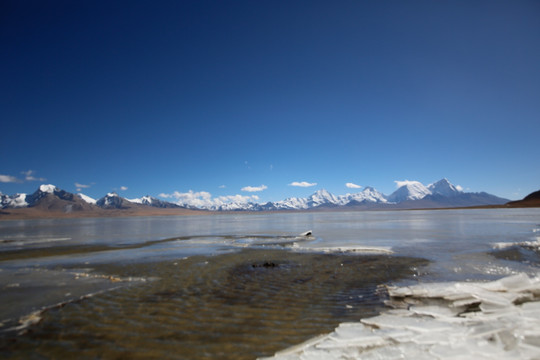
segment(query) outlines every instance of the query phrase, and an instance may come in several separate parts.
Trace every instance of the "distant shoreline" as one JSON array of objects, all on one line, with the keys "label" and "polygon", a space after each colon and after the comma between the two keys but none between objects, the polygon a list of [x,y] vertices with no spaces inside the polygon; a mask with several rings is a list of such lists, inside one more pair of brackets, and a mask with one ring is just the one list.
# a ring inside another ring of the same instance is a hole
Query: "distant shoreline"
[{"label": "distant shoreline", "polygon": [[220,211],[164,208],[151,208],[105,209],[94,211],[76,211],[69,213],[32,208],[6,209],[0,210],[0,221],[17,220],[50,219],[79,218],[129,217],[179,216],[215,215],[236,214],[259,214],[282,213],[299,213],[322,212],[379,211],[429,210],[451,210],[496,209],[529,208],[540,208],[540,201],[535,199],[534,201],[523,201],[525,200],[514,201],[501,205],[488,205],[464,207],[416,208],[400,208],[396,207],[382,208],[374,208],[370,209],[350,207],[341,207],[331,208],[327,207],[299,210],[280,210],[258,211]]},{"label": "distant shoreline", "polygon": [[48,211],[40,209],[29,208],[11,209],[4,209],[0,210],[0,221],[6,220],[45,219],[81,218],[94,218],[117,217],[135,217],[158,216],[178,216],[201,215],[210,215],[212,212],[201,210],[177,209],[171,209],[153,208],[149,207],[148,209],[133,208],[125,209],[105,209],[93,211],[76,211],[68,213],[56,211]]}]

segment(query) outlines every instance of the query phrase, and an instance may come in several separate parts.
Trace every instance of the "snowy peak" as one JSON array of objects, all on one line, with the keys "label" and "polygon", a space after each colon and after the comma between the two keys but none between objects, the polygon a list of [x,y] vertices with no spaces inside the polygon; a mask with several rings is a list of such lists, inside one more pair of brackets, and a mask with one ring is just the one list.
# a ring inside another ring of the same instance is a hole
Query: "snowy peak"
[{"label": "snowy peak", "polygon": [[386,196],[375,189],[371,187],[365,187],[361,192],[353,194],[349,194],[342,196],[343,200],[342,203],[347,204],[352,202],[359,203],[370,203],[368,202],[377,203],[386,203],[387,201]]},{"label": "snowy peak", "polygon": [[60,189],[53,185],[48,184],[44,184],[39,186],[37,190],[31,194],[18,194],[11,196],[2,196],[1,201],[2,208],[22,208],[29,207],[49,211],[68,213],[86,210],[92,210],[92,206],[82,200],[72,193]]},{"label": "snowy peak", "polygon": [[426,186],[421,183],[417,181],[412,181],[406,180],[404,181],[396,181],[397,186],[398,184],[398,189],[388,197],[388,201],[392,202],[397,203],[409,200],[419,200],[432,193]]},{"label": "snowy peak", "polygon": [[319,206],[325,204],[332,204],[336,205],[339,203],[339,199],[334,195],[330,193],[326,190],[322,189],[317,191],[308,198],[308,203],[310,207],[314,207]]},{"label": "snowy peak", "polygon": [[220,200],[219,202],[212,200],[210,194],[203,201],[178,203],[172,203],[149,196],[133,199],[126,199],[113,192],[97,200],[80,193],[76,195],[65,191],[50,184],[43,184],[32,194],[16,194],[10,196],[0,193],[0,205],[2,209],[34,207],[42,210],[67,212],[80,211],[95,211],[99,207],[106,209],[132,209],[147,206],[162,208],[181,208],[220,211],[243,211],[303,210],[335,208],[374,209],[391,209],[457,207],[506,204],[509,200],[484,193],[469,193],[463,192],[461,187],[451,184],[448,179],[444,178],[427,186],[417,181],[395,181],[399,188],[389,196],[384,195],[372,187],[366,187],[358,193],[349,193],[337,196],[324,189],[316,191],[310,196],[303,198],[292,197],[281,201],[264,203]]},{"label": "snowy peak", "polygon": [[81,193],[78,193],[77,196],[87,203],[95,205],[97,201],[97,200],[86,195]]},{"label": "snowy peak", "polygon": [[164,201],[158,199],[147,195],[140,198],[131,199],[127,199],[120,197],[117,193],[113,192],[106,195],[106,196],[96,201],[96,205],[102,208],[109,209],[125,209],[140,205],[162,208],[178,208],[182,206]]},{"label": "snowy peak", "polygon": [[147,205],[151,204],[153,198],[147,195],[140,198],[128,199],[127,200],[133,203]]},{"label": "snowy peak", "polygon": [[41,186],[40,184],[39,191],[40,191],[44,193],[48,193],[53,194],[57,189],[57,187],[53,185],[49,184],[42,184]]},{"label": "snowy peak", "polygon": [[273,203],[271,202],[267,204],[266,204],[268,208],[272,207],[279,210],[300,209],[305,209],[309,208],[307,202],[309,201],[305,198],[303,198],[292,197],[284,200],[278,201]]},{"label": "snowy peak", "polygon": [[177,208],[181,206],[169,202],[163,201],[153,197],[147,195],[140,198],[131,199],[127,199],[129,202],[137,204],[144,205],[161,208]]},{"label": "snowy peak", "polygon": [[121,197],[116,193],[112,192],[101,198],[96,201],[96,205],[103,208],[108,209],[124,209],[129,208],[132,203],[128,201],[128,200]]},{"label": "snowy peak", "polygon": [[74,196],[73,194],[60,189],[53,185],[49,184],[42,184],[33,194],[27,195],[25,200],[29,207],[37,206],[43,199],[49,199],[49,202],[55,200],[73,201]]},{"label": "snowy peak", "polygon": [[432,194],[437,194],[445,196],[454,196],[458,195],[462,193],[461,188],[452,184],[445,178],[442,179],[432,184],[428,185],[428,189],[430,190]]},{"label": "snowy peak", "polygon": [[337,196],[323,189],[317,191],[307,198],[297,198],[295,197],[272,203],[271,202],[264,205],[264,209],[281,210],[281,209],[302,210],[324,206],[328,207],[341,206],[347,205],[353,203],[387,203],[386,196],[371,187],[366,187],[363,191],[353,194],[349,194]]}]

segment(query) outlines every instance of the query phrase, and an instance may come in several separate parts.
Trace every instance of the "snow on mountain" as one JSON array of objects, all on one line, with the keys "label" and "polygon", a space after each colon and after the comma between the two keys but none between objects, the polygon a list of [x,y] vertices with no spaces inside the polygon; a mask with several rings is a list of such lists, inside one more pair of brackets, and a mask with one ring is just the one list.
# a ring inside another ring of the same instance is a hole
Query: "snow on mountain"
[{"label": "snow on mountain", "polygon": [[53,194],[57,188],[56,186],[49,184],[42,184],[41,186],[40,184],[39,191],[40,191],[44,193],[49,193]]},{"label": "snow on mountain", "polygon": [[97,200],[86,195],[81,193],[78,193],[77,196],[81,198],[81,199],[87,203],[95,205],[97,201]]},{"label": "snow on mountain", "polygon": [[11,196],[1,196],[1,204],[2,208],[22,208],[29,207],[49,211],[69,213],[76,211],[81,211],[92,210],[91,206],[72,193],[66,191],[49,184],[45,184],[38,187],[38,188],[33,194],[18,194]]},{"label": "snow on mountain", "polygon": [[409,200],[419,200],[432,193],[426,186],[421,183],[417,181],[410,181],[406,180],[404,181],[398,181],[396,182],[399,188],[386,199],[390,202],[397,203]]},{"label": "snow on mountain", "polygon": [[326,189],[322,189],[317,191],[309,197],[308,196],[307,203],[308,207],[317,207],[323,205],[342,205],[339,198],[325,190]]},{"label": "snow on mountain", "polygon": [[148,196],[144,196],[140,198],[128,199],[127,200],[133,203],[139,204],[143,204],[148,205],[146,204],[151,204],[152,200],[152,197]]},{"label": "snow on mountain", "polygon": [[388,197],[371,187],[366,187],[360,192],[336,196],[324,189],[319,190],[305,198],[291,197],[281,201],[262,203],[257,202],[258,198],[235,196],[212,198],[209,193],[194,193],[192,197],[200,200],[197,204],[189,201],[172,203],[148,196],[132,199],[125,199],[114,193],[109,193],[105,196],[97,200],[80,193],[76,195],[60,189],[53,185],[42,185],[32,194],[16,194],[11,196],[0,194],[0,204],[2,209],[7,208],[37,207],[50,210],[64,209],[66,212],[78,210],[92,210],[92,204],[105,209],[127,209],[142,205],[163,208],[176,208],[203,209],[217,211],[239,211],[243,210],[254,211],[277,210],[305,210],[319,208],[349,206],[369,209],[374,208],[396,207],[403,203],[401,208],[412,208],[420,206],[428,208],[499,204],[503,204],[509,201],[484,193],[464,193],[460,187],[452,184],[445,178],[426,186],[417,181],[397,181],[398,189]]},{"label": "snow on mountain", "polygon": [[241,211],[239,210],[248,211],[259,211],[264,210],[262,206],[259,204],[251,202],[230,202],[232,203],[227,203],[217,206],[214,207],[210,210],[225,211]]},{"label": "snow on mountain", "polygon": [[346,205],[352,201],[359,202],[385,203],[387,202],[386,196],[375,189],[371,187],[365,187],[364,190],[358,193],[348,194],[341,196],[342,200],[339,202]]},{"label": "snow on mountain", "polygon": [[445,178],[444,178],[440,180],[427,186],[427,187],[431,192],[433,194],[439,194],[445,196],[454,196],[459,194],[462,193],[461,188],[452,184]]},{"label": "snow on mountain", "polygon": [[262,205],[264,210],[303,210],[323,206],[342,206],[351,203],[351,201],[360,202],[387,203],[386,196],[371,187],[366,187],[362,192],[337,196],[323,189],[317,191],[307,198],[298,198],[294,197],[272,203],[272,202]]},{"label": "snow on mountain", "polygon": [[308,200],[305,198],[300,198],[292,197],[281,201],[273,202],[267,204],[267,207],[272,207],[277,210],[294,210],[307,209],[308,207]]},{"label": "snow on mountain", "polygon": [[112,192],[101,198],[96,201],[96,205],[103,208],[110,209],[115,208],[117,209],[128,208],[130,204],[133,204],[129,201],[121,197],[116,193]]},{"label": "snow on mountain", "polygon": [[34,193],[27,195],[25,200],[29,207],[35,206],[40,200],[51,195],[64,196],[66,192],[59,189],[54,185],[48,184],[42,184]]},{"label": "snow on mountain", "polygon": [[147,195],[140,198],[131,199],[127,199],[129,202],[137,204],[150,206],[154,207],[165,208],[175,208],[180,207],[179,205],[164,201],[158,199]]},{"label": "snow on mountain", "polygon": [[323,205],[337,205],[340,203],[340,199],[326,190],[322,189],[317,191],[307,198],[300,198],[294,197],[288,198],[284,200],[269,203],[265,204],[265,208],[268,208],[278,210],[303,210]]}]

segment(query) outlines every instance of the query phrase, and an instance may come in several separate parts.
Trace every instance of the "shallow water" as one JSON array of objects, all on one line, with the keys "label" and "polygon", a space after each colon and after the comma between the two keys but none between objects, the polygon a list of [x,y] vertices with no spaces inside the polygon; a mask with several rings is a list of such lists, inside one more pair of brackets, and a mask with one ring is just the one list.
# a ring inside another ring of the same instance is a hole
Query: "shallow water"
[{"label": "shallow water", "polygon": [[[21,358],[36,357],[61,358],[76,355],[86,358],[104,357],[157,358],[253,358],[266,355],[333,329],[340,323],[370,316],[381,310],[385,294],[377,291],[377,285],[391,283],[401,285],[419,282],[489,280],[516,273],[538,274],[538,260],[533,249],[500,245],[539,241],[540,209],[513,209],[509,210],[467,210],[248,214],[172,217],[4,221],[0,223],[1,353],[5,357]],[[32,317],[23,325],[19,324],[20,317],[45,308],[49,310]],[[300,237],[296,235],[311,229],[313,237]]]},{"label": "shallow water", "polygon": [[362,317],[374,315],[382,306],[382,297],[376,291],[379,284],[415,274],[413,268],[424,265],[425,261],[407,258],[391,258],[387,256],[352,256],[328,254],[306,254],[289,252],[282,250],[245,250],[239,253],[225,254],[213,257],[194,257],[182,260],[124,266],[102,265],[95,270],[124,277],[145,275],[158,278],[145,284],[111,292],[49,311],[41,324],[9,346],[7,354],[23,359],[31,353],[51,358],[70,358],[76,356],[107,358],[121,357],[142,358],[149,356],[156,358],[209,359],[252,359],[256,356],[270,355],[276,351],[306,340],[314,335],[330,331],[340,322],[357,320]]}]

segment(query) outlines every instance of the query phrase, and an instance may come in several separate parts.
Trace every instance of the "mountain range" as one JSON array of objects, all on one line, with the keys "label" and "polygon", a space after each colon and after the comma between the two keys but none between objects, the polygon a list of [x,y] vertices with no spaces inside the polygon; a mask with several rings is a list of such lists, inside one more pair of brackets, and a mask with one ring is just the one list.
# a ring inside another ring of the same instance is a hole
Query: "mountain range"
[{"label": "mountain range", "polygon": [[296,210],[327,209],[331,208],[340,209],[406,209],[460,207],[495,205],[503,205],[510,201],[484,192],[476,193],[463,192],[460,188],[452,184],[445,178],[427,186],[417,181],[407,181],[402,183],[397,190],[388,196],[383,194],[371,187],[364,188],[361,192],[342,195],[334,195],[323,189],[317,191],[306,198],[290,198],[280,201],[262,204],[254,203],[232,203],[208,209],[211,210],[250,210],[254,211],[283,210]]},{"label": "mountain range", "polygon": [[109,210],[140,212],[150,209],[202,210],[221,211],[264,211],[297,210],[352,209],[364,210],[375,209],[405,209],[462,207],[496,205],[508,204],[509,200],[483,192],[477,193],[463,192],[460,187],[453,185],[446,178],[427,186],[417,181],[408,181],[402,182],[397,190],[388,196],[383,194],[371,187],[367,187],[356,193],[342,195],[335,195],[323,189],[317,191],[308,197],[304,198],[291,197],[280,201],[263,203],[245,202],[233,202],[216,206],[196,207],[188,203],[172,203],[149,196],[133,199],[126,199],[115,193],[110,193],[97,200],[82,194],[74,194],[60,189],[53,185],[42,185],[32,194],[16,194],[11,196],[0,194],[0,206],[4,214],[6,209],[20,209],[27,208],[60,213],[95,212],[101,212]]}]

